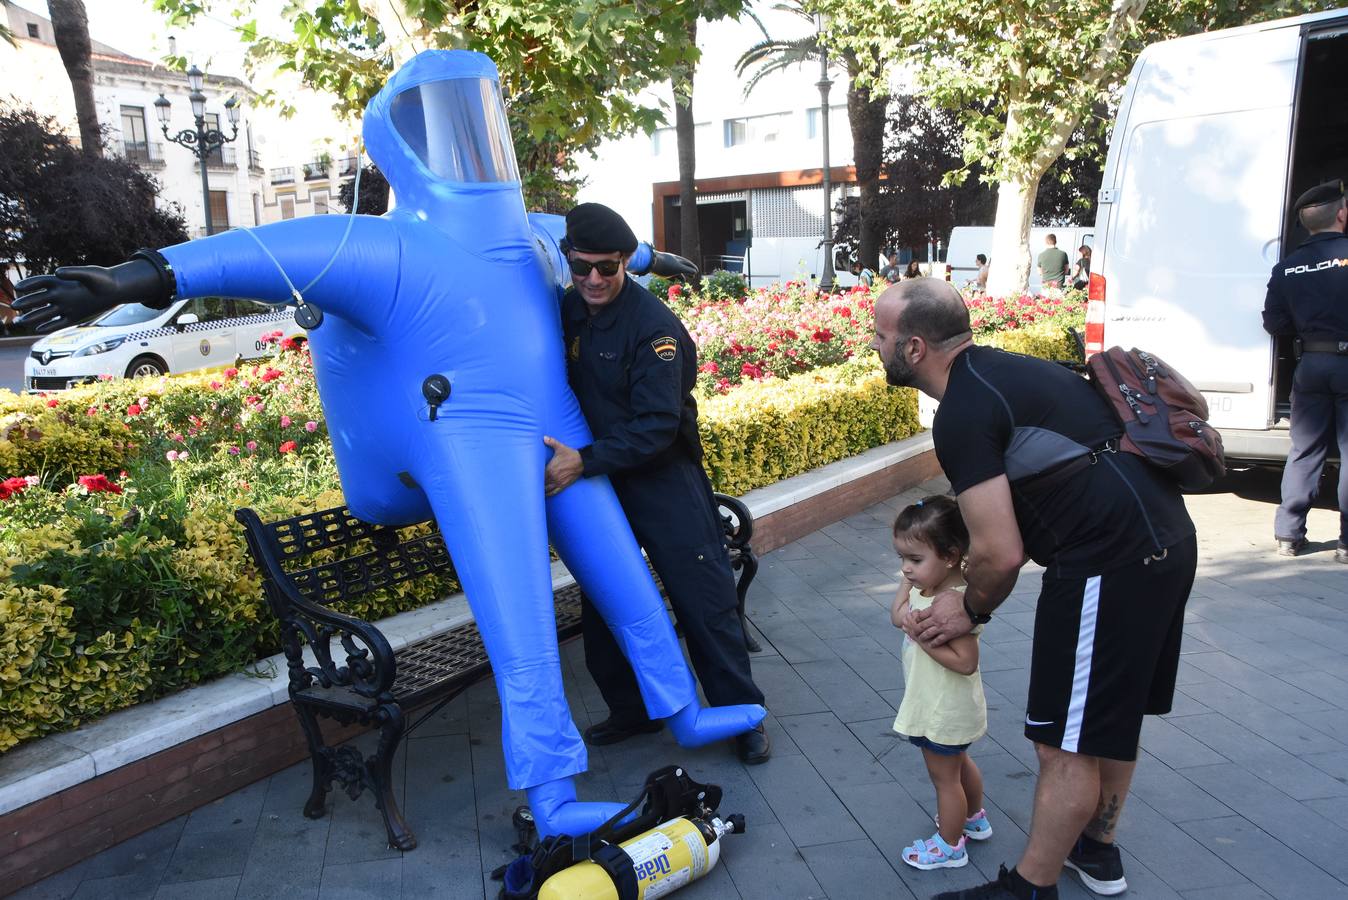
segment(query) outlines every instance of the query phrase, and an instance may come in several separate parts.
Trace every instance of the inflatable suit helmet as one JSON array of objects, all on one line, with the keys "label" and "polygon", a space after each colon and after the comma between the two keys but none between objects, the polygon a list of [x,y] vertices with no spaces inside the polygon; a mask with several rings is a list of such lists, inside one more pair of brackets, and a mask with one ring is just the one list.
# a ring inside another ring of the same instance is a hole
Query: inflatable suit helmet
[{"label": "inflatable suit helmet", "polygon": [[[396,192],[397,208],[385,216],[314,216],[187,242],[86,278],[60,273],[31,280],[23,308],[69,308],[155,296],[147,266],[155,263],[161,302],[183,297],[230,296],[282,303],[294,300],[289,282],[310,286],[304,299],[324,312],[322,324],[309,334],[315,372],[347,503],[360,519],[394,526],[436,517],[491,659],[502,708],[502,734],[508,783],[526,792],[541,834],[583,834],[605,821],[620,805],[576,802],[572,776],[587,769],[586,751],[567,707],[555,630],[548,549],[549,540],[606,620],[633,665],[651,718],[668,718],[675,738],[688,747],[746,732],[765,716],[761,706],[702,709],[662,601],[607,478],[585,479],[544,500],[545,433],[575,447],[593,440],[567,382],[558,303],[564,266],[557,245],[561,219],[526,216],[495,65],[484,55],[466,51],[426,51],[404,65],[368,105],[364,122],[365,146]],[[450,393],[423,393],[423,385],[438,375]]]}]

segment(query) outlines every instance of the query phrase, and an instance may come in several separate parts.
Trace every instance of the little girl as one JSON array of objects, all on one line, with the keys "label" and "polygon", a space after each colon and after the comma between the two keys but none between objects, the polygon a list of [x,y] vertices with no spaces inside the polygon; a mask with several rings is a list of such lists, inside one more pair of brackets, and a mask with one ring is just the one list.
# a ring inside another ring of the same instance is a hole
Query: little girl
[{"label": "little girl", "polygon": [[[985,840],[993,833],[984,810],[982,776],[966,749],[986,732],[986,706],[978,664],[980,627],[939,647],[922,647],[907,630],[902,655],[906,690],[893,729],[921,748],[937,797],[937,833],[902,850],[905,863],[923,870],[967,865],[966,839]],[[893,625],[903,629],[910,610],[926,609],[936,594],[947,589],[964,590],[963,563],[969,547],[969,534],[955,502],[946,496],[932,496],[906,508],[898,515],[893,528],[894,547],[902,559],[903,579],[890,610]]]}]

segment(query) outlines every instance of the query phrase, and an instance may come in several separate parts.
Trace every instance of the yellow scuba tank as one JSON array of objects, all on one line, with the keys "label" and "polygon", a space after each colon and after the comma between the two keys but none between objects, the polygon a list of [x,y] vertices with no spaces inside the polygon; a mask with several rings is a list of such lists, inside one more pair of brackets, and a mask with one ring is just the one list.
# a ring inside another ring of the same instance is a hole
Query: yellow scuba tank
[{"label": "yellow scuba tank", "polygon": [[547,879],[538,892],[538,900],[653,900],[667,895],[704,875],[714,867],[719,857],[721,836],[743,831],[743,816],[732,816],[728,822],[714,816],[707,818],[679,816],[618,845],[618,860],[625,868],[628,860],[636,879],[636,894],[623,895],[607,868],[589,860],[566,868]]}]

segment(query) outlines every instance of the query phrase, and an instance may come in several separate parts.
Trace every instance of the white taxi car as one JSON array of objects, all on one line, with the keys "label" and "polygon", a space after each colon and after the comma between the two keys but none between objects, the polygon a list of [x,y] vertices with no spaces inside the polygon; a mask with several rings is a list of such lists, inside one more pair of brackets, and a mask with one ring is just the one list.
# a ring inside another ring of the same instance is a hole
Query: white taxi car
[{"label": "white taxi car", "polygon": [[265,334],[281,330],[288,336],[302,334],[290,308],[247,300],[210,297],[176,301],[163,311],[136,304],[122,304],[86,324],[61,329],[33,344],[25,363],[24,389],[30,392],[62,390],[107,376],[115,378],[149,376],[228,365],[237,360],[269,356],[277,346],[262,340]]}]

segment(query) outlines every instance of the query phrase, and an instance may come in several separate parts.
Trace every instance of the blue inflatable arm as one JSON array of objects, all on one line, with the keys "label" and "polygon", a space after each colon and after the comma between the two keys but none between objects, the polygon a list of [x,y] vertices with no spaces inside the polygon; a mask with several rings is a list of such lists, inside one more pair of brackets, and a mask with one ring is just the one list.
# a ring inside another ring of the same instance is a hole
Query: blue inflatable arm
[{"label": "blue inflatable arm", "polygon": [[259,300],[270,303],[295,303],[287,277],[308,301],[370,332],[388,312],[372,299],[388,296],[389,286],[397,282],[400,263],[400,243],[395,225],[386,217],[358,216],[313,216],[270,224],[253,229],[239,229],[169,247],[161,251],[172,267],[176,283],[176,297],[224,296]]}]

